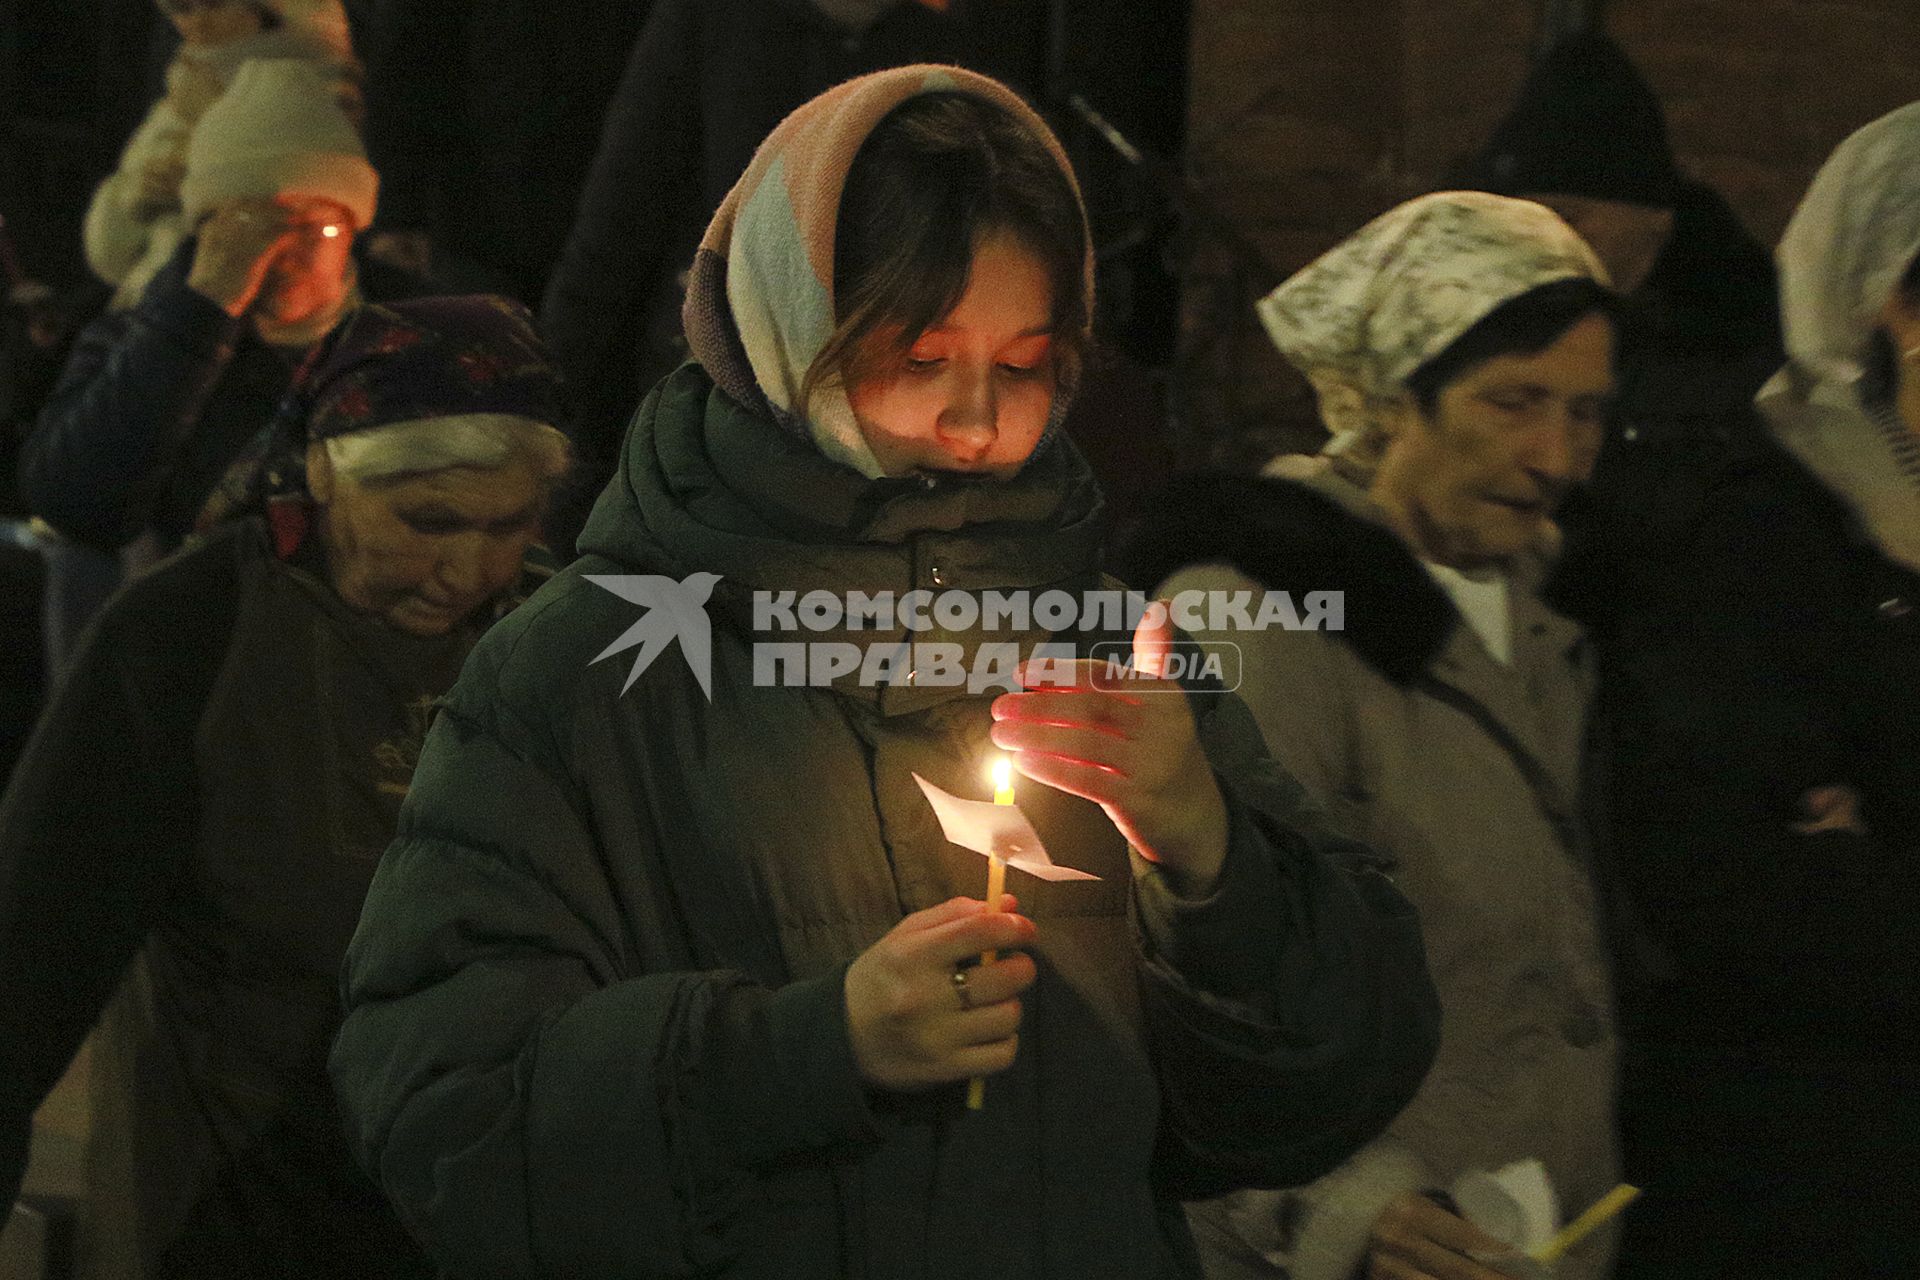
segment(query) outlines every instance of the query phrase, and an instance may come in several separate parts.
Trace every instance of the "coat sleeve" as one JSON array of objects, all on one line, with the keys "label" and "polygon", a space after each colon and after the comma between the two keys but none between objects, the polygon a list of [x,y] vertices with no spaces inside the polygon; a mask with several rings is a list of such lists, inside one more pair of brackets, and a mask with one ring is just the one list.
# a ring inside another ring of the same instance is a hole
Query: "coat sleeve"
[{"label": "coat sleeve", "polygon": [[[1392,1135],[1382,1135],[1353,1151],[1316,1180],[1287,1189],[1253,1186],[1188,1204],[1188,1215],[1213,1280],[1348,1280],[1363,1259],[1374,1222],[1389,1203],[1403,1193],[1434,1185],[1434,1177],[1420,1154]],[[1201,643],[1228,641],[1240,646],[1239,694],[1274,760],[1311,795],[1338,810],[1353,769],[1350,717],[1338,662],[1328,661],[1339,641],[1321,634],[1272,631],[1255,633],[1193,633]],[[1159,590],[1163,597],[1185,590],[1220,591],[1259,589],[1252,581],[1221,567],[1182,572]],[[1424,1079],[1428,1059],[1421,1059],[1415,1072],[1396,1081],[1400,1100],[1371,1126],[1376,1131],[1392,1119]],[[1335,842],[1335,856],[1355,866],[1368,866],[1364,854]],[[1438,1008],[1427,1007],[1424,1025],[1437,1048]],[[1410,988],[1399,994],[1404,1016],[1418,1018]]]},{"label": "coat sleeve", "polygon": [[[1164,1188],[1186,1199],[1214,1195],[1236,1188],[1298,1186],[1330,1171],[1380,1133],[1415,1093],[1437,1050],[1439,1010],[1415,913],[1383,874],[1387,861],[1365,846],[1336,834],[1295,773],[1334,793],[1348,768],[1336,734],[1293,732],[1295,725],[1323,727],[1342,718],[1325,678],[1298,680],[1301,696],[1285,702],[1291,719],[1258,722],[1240,697],[1212,693],[1197,700],[1201,734],[1228,807],[1232,833],[1222,879],[1206,901],[1183,899],[1157,870],[1136,862],[1136,903],[1141,919],[1143,992],[1164,1101],[1159,1172]],[[1234,634],[1241,649],[1241,688],[1265,706],[1267,671],[1253,634]],[[1231,590],[1249,585],[1222,568],[1179,574],[1156,593],[1165,598],[1184,590]]]},{"label": "coat sleeve", "polygon": [[394,843],[380,866],[345,966],[345,1021],[330,1062],[355,1150],[412,1230],[449,1273],[479,1276],[717,1275],[737,1252],[741,1215],[766,1167],[856,1148],[880,1134],[853,1063],[839,973],[770,990],[733,971],[643,971],[620,939],[631,931],[600,872],[604,857],[562,777],[506,744],[530,741],[524,720],[502,732],[503,707],[473,689],[480,679],[473,662],[430,733]]},{"label": "coat sleeve", "polygon": [[1228,808],[1231,836],[1222,875],[1208,898],[1185,899],[1165,876],[1135,855],[1145,1025],[1160,1081],[1163,1114],[1155,1174],[1163,1191],[1187,1200],[1246,1186],[1294,1186],[1324,1174],[1382,1132],[1417,1091],[1438,1046],[1439,1010],[1415,913],[1384,875],[1371,849],[1333,833],[1303,789],[1268,757],[1247,708],[1230,694],[1214,694],[1200,731]]},{"label": "coat sleeve", "polygon": [[693,207],[703,199],[697,6],[689,0],[658,0],[650,11],[610,107],[568,243],[548,285],[541,310],[541,326],[574,393],[579,444],[587,466],[598,474],[610,471],[627,421],[646,388],[637,385],[635,371],[645,305],[665,271],[686,265],[665,260],[681,224],[712,211]]},{"label": "coat sleeve", "polygon": [[241,322],[187,287],[185,279],[197,243],[189,238],[131,313],[102,315],[83,331],[21,452],[20,491],[29,508],[65,535],[104,548],[117,548],[132,539],[147,520],[160,477],[179,441],[196,425],[212,391],[232,359]]},{"label": "coat sleeve", "polygon": [[[0,1206],[10,1205],[19,1191],[34,1112],[65,1069],[110,997],[182,871],[198,811],[190,742],[209,673],[176,672],[158,680],[124,657],[128,633],[166,622],[163,615],[139,606],[157,587],[151,581],[121,596],[90,630],[16,767],[0,805]],[[180,632],[172,631],[174,643],[196,665],[225,650],[223,645],[179,645]]]},{"label": "coat sleeve", "polygon": [[88,264],[99,278],[111,284],[119,284],[145,254],[152,220],[136,213],[143,172],[148,164],[166,157],[181,148],[189,130],[164,98],[156,103],[127,143],[115,172],[107,177],[96,190],[83,223],[83,245]]}]

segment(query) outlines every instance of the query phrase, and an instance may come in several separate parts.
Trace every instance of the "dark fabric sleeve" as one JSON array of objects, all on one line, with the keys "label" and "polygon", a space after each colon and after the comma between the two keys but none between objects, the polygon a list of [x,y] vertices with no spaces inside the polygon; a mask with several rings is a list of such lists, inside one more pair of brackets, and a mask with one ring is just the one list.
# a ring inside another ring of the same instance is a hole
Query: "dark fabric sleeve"
[{"label": "dark fabric sleeve", "polygon": [[355,1150],[414,1232],[449,1273],[498,1276],[719,1274],[736,1251],[740,1215],[764,1167],[856,1146],[880,1132],[853,1063],[839,973],[770,990],[734,972],[643,972],[623,940],[633,929],[599,870],[606,861],[559,779],[504,744],[529,736],[476,706],[473,663],[429,736],[394,843],[381,864],[345,963],[346,1018],[330,1063]]},{"label": "dark fabric sleeve", "polygon": [[185,285],[196,242],[188,239],[131,312],[100,317],[82,333],[20,456],[20,486],[28,507],[68,537],[108,549],[126,544],[145,525],[158,488],[154,481],[178,442],[198,421],[211,392],[230,363],[242,322]]},{"label": "dark fabric sleeve", "polygon": [[688,208],[706,197],[701,179],[700,42],[692,0],[660,0],[652,8],[612,102],[567,245],[547,287],[540,318],[543,331],[573,392],[577,441],[586,469],[601,480],[610,472],[625,425],[646,389],[635,384],[643,307],[665,273],[688,264],[664,261],[680,224],[710,211]]},{"label": "dark fabric sleeve", "polygon": [[1207,899],[1184,899],[1157,869],[1137,861],[1135,899],[1142,945],[1142,985],[1149,1040],[1160,1080],[1163,1116],[1154,1176],[1162,1192],[1188,1200],[1241,1187],[1298,1185],[1324,1174],[1380,1133],[1414,1095],[1438,1047],[1439,1010],[1415,913],[1382,873],[1376,854],[1329,831],[1301,787],[1267,757],[1249,712],[1235,697],[1212,696],[1200,730],[1228,807],[1231,832],[1222,874]]},{"label": "dark fabric sleeve", "polygon": [[[232,619],[230,558],[215,546],[195,565],[157,573],[119,596],[89,631],[0,800],[0,1205],[13,1203],[24,1168],[32,1115],[69,1063],[157,918],[186,861],[198,810],[192,748],[194,730],[226,645],[220,638]],[[169,636],[164,663],[153,662],[153,634]]]}]

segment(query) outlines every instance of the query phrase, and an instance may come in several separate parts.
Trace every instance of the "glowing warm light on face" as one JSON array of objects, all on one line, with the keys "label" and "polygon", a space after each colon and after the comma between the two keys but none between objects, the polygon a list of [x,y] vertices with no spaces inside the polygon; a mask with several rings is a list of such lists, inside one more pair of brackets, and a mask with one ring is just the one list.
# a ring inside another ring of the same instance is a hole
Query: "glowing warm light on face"
[{"label": "glowing warm light on face", "polygon": [[995,789],[994,804],[999,805],[1012,805],[1014,801],[1014,793],[1012,779],[1012,768],[1010,760],[1003,757],[993,763],[992,774]]}]

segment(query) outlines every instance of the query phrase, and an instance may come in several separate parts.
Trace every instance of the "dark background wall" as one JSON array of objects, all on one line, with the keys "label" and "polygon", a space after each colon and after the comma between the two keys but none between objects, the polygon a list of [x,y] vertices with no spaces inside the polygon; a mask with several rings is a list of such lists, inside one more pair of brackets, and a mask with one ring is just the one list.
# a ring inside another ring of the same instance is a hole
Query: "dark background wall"
[{"label": "dark background wall", "polygon": [[[1190,230],[1164,249],[1180,277],[1179,359],[1174,370],[1175,442],[1182,461],[1260,455],[1277,447],[1312,448],[1318,430],[1305,388],[1272,352],[1251,313],[1252,299],[1377,212],[1439,184],[1505,112],[1550,24],[1603,7],[1605,24],[1642,67],[1668,107],[1675,148],[1687,169],[1723,190],[1756,234],[1771,243],[1820,160],[1850,129],[1920,94],[1920,2],[1907,0],[1465,0],[1124,0],[1088,23],[1072,3],[1051,5],[1068,18],[1059,79],[1071,87],[1094,86],[1097,105],[1139,141],[1167,150],[1186,139],[1179,163],[1229,234]],[[150,0],[0,0],[0,205],[32,274],[61,283],[79,277],[78,218],[88,195],[157,91],[171,41]],[[1188,80],[1149,71],[1140,44],[1189,48]],[[1156,363],[1171,342],[1148,332],[1123,343]],[[1084,137],[1076,150],[1095,166],[1116,163]],[[378,0],[351,0],[357,27]],[[1151,319],[1155,300],[1142,296],[1140,310]]]}]

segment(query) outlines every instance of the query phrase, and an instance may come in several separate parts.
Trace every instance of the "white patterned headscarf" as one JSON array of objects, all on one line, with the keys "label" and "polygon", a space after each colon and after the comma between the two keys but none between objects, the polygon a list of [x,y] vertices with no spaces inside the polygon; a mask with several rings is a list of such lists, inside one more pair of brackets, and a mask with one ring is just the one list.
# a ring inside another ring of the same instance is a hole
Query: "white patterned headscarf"
[{"label": "white patterned headscarf", "polygon": [[1831,489],[1848,501],[1885,552],[1920,570],[1920,495],[1902,471],[1898,454],[1903,432],[1889,406],[1868,406],[1862,396],[1868,353],[1879,315],[1906,269],[1920,253],[1920,103],[1911,104],[1868,124],[1846,139],[1821,167],[1776,250],[1788,364],[1760,391],[1756,401],[1780,442],[1799,457]]},{"label": "white patterned headscarf", "polygon": [[1443,192],[1416,198],[1385,213],[1287,280],[1256,306],[1273,344],[1312,382],[1331,439],[1323,451],[1364,482],[1378,465],[1390,422],[1410,404],[1405,380],[1503,303],[1550,282],[1584,278],[1607,284],[1605,271],[1585,241],[1551,210],[1533,202],[1477,192]]}]

